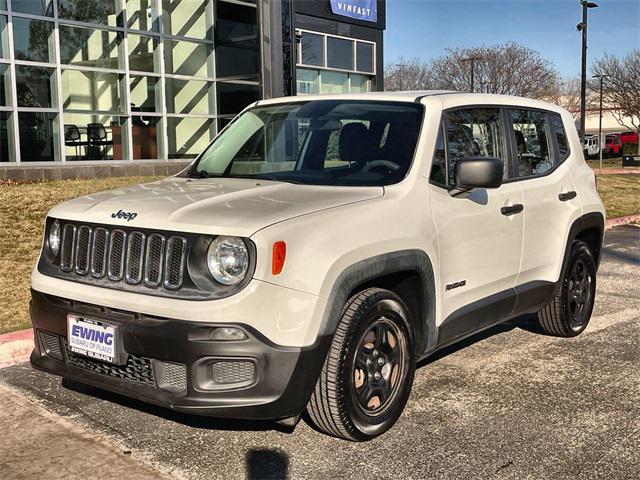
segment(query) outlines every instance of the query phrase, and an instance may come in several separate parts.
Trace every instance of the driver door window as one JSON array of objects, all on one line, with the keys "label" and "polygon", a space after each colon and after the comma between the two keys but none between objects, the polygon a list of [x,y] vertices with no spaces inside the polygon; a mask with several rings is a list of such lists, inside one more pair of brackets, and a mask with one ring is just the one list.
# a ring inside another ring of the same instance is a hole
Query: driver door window
[{"label": "driver door window", "polygon": [[447,171],[448,185],[451,187],[455,185],[455,167],[458,160],[473,157],[490,157],[502,159],[504,163],[504,178],[508,178],[508,165],[505,154],[506,148],[501,119],[500,108],[473,108],[454,111],[446,113],[445,127],[447,132],[446,138],[447,160]]}]

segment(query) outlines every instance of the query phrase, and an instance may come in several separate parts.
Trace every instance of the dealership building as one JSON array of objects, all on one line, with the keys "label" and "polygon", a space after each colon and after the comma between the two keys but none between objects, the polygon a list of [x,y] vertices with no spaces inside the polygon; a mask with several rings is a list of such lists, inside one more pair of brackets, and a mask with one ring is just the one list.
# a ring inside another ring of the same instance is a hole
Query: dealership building
[{"label": "dealership building", "polygon": [[385,0],[0,0],[0,178],[63,178],[83,176],[172,173],[201,152],[212,138],[244,107],[259,99],[299,94],[363,92],[382,89],[383,37],[385,26]]}]

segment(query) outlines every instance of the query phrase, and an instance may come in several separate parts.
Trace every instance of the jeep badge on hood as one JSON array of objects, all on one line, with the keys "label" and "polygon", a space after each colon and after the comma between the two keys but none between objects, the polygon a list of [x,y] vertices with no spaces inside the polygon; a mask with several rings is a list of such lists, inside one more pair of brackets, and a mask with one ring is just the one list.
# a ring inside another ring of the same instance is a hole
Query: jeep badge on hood
[{"label": "jeep badge on hood", "polygon": [[137,217],[137,213],[133,212],[125,212],[122,210],[117,210],[119,211],[114,213],[110,216],[113,218],[125,219],[128,221],[130,221]]}]

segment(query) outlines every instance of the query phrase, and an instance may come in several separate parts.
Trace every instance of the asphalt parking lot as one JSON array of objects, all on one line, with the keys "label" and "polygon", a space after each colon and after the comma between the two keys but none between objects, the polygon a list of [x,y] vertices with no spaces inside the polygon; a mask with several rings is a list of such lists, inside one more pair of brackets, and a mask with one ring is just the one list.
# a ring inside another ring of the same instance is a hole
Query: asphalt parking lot
[{"label": "asphalt parking lot", "polygon": [[574,339],[559,339],[542,335],[531,318],[523,318],[498,327],[440,353],[419,367],[410,401],[397,426],[384,436],[362,445],[322,436],[302,420],[292,433],[278,431],[270,424],[220,421],[177,414],[31,370],[27,364],[0,369],[0,382],[57,416],[89,432],[100,434],[162,467],[163,472],[186,478],[372,478],[595,479],[640,479],[640,259],[640,227],[624,227],[607,232],[606,246],[598,278],[598,293],[592,322],[584,334]]}]

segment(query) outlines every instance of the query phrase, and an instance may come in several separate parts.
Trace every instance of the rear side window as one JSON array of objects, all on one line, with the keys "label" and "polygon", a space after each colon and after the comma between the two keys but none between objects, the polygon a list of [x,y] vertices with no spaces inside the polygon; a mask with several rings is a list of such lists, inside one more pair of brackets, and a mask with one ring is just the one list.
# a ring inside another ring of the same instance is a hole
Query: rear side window
[{"label": "rear side window", "polygon": [[508,177],[508,164],[505,153],[506,149],[502,126],[500,108],[472,108],[470,109],[458,110],[446,113],[445,117],[447,164],[447,177],[449,186],[455,185],[455,167],[458,160],[474,157],[490,157],[502,159],[505,163],[504,178]]},{"label": "rear side window", "polygon": [[[566,132],[560,115],[551,113],[549,117],[551,128],[556,141],[559,157],[557,163],[561,163],[569,157],[570,151]],[[592,139],[593,145],[597,144],[597,139]]]},{"label": "rear side window", "polygon": [[515,138],[515,142],[517,158],[517,168],[516,172],[518,177],[527,177],[541,175],[552,169],[554,164],[553,151],[550,140],[550,129],[548,124],[546,112],[534,110],[513,109],[508,112],[511,121]]}]

